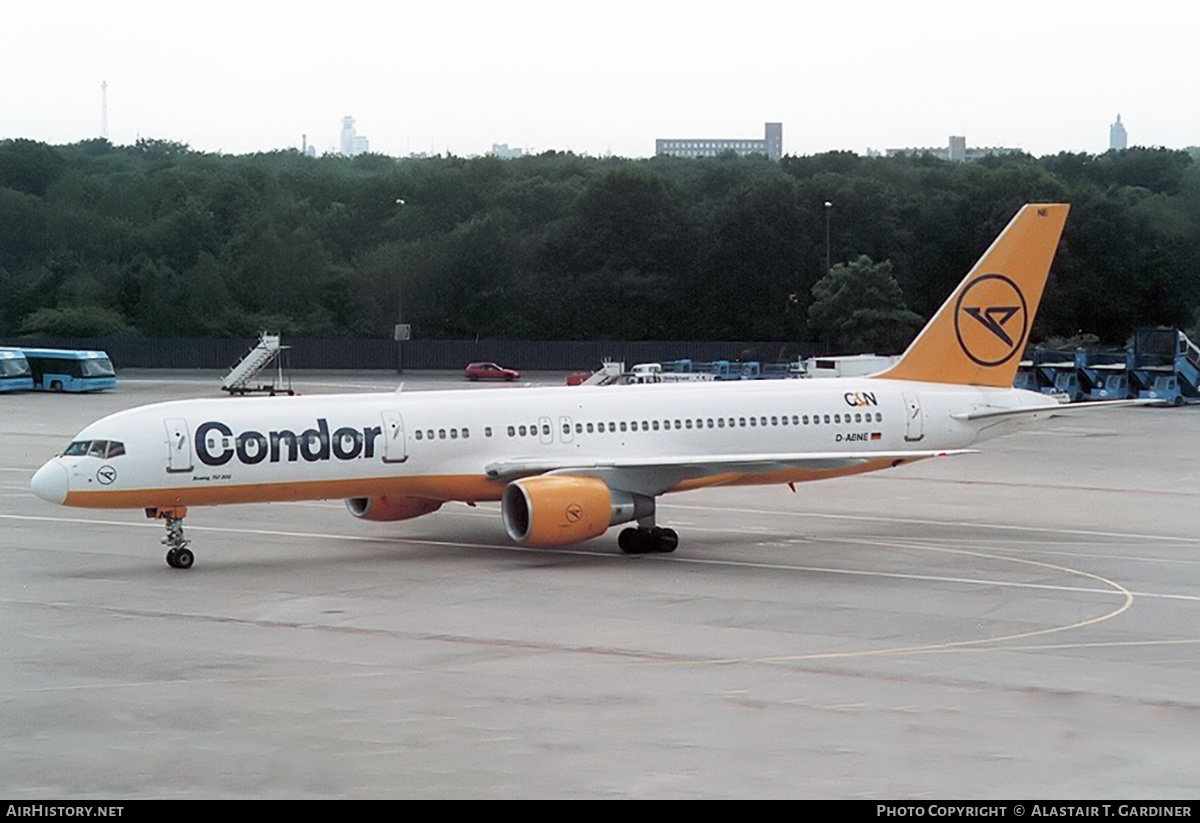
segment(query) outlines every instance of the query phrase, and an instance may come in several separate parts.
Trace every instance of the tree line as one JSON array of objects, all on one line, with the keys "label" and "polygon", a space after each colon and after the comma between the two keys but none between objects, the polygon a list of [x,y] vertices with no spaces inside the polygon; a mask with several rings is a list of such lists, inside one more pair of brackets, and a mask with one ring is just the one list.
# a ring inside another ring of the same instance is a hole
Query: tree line
[{"label": "tree line", "polygon": [[293,336],[388,338],[399,316],[423,339],[815,340],[848,347],[901,348],[1025,201],[1069,202],[1073,206],[1034,337],[1092,334],[1118,344],[1141,325],[1193,325],[1200,300],[1200,170],[1195,150],[1133,149],[1102,154],[1006,155],[964,164],[919,157],[862,157],[845,151],[771,161],[732,155],[700,160],[596,158],[553,152],[515,159],[441,157],[397,159],[379,155],[306,157],[295,150],[236,156],[194,152],[182,143],[145,139],[123,147],[98,138],[60,147],[14,138],[0,142],[0,335],[246,337],[265,327]]}]

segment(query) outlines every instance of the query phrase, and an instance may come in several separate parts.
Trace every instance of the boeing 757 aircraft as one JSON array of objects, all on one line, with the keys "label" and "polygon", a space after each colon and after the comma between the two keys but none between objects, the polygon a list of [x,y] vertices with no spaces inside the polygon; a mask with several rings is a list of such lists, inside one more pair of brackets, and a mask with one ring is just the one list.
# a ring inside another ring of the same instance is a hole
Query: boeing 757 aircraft
[{"label": "boeing 757 aircraft", "polygon": [[167,564],[189,569],[195,558],[181,527],[189,506],[344,498],[353,516],[376,521],[405,520],[434,512],[448,501],[500,501],[504,530],[519,545],[561,547],[600,536],[614,525],[637,522],[620,533],[618,544],[625,553],[672,552],[680,540],[674,530],[656,524],[656,499],[666,493],[722,485],[786,484],[880,470],[931,457],[955,454],[1059,408],[1042,395],[1011,388],[1067,214],[1067,204],[1024,205],[893,367],[867,378],[631,386],[619,388],[570,387],[175,401],[122,411],[91,424],[32,477],[33,492],[52,503],[89,508],[139,508],[166,523]]}]

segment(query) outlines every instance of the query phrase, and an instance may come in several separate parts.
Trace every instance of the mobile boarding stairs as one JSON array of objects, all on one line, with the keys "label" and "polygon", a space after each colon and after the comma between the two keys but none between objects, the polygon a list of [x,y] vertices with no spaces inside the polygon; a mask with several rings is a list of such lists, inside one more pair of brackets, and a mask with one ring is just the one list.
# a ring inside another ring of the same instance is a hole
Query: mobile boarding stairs
[{"label": "mobile boarding stairs", "polygon": [[[222,382],[221,389],[233,395],[243,395],[256,392],[268,393],[272,396],[278,393],[294,394],[289,376],[285,373],[283,353],[291,347],[281,346],[281,335],[262,331],[258,341],[229,372]],[[276,366],[271,384],[254,381],[271,365]]]}]

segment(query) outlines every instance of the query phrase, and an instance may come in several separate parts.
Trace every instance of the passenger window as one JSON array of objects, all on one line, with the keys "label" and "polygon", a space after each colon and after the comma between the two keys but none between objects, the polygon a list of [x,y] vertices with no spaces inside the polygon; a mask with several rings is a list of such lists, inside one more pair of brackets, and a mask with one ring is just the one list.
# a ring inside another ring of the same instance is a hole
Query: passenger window
[{"label": "passenger window", "polygon": [[416,430],[415,433],[415,439],[418,440],[422,440],[423,438],[423,434],[421,430]]},{"label": "passenger window", "polygon": [[450,433],[450,438],[453,439],[457,439],[458,431],[459,430],[451,428]]},{"label": "passenger window", "polygon": [[516,435],[514,426],[511,425],[507,427],[507,433],[510,438]]},{"label": "passenger window", "polygon": [[525,425],[521,425],[518,430],[521,437],[527,435],[527,428]]}]

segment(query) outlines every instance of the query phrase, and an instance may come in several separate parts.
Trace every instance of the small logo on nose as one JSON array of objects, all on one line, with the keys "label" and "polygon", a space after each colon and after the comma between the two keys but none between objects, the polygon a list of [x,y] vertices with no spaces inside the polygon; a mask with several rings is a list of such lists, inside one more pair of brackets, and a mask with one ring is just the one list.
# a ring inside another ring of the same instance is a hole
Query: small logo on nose
[{"label": "small logo on nose", "polygon": [[99,468],[96,473],[96,478],[99,483],[103,485],[110,485],[116,480],[117,474],[114,468],[109,465],[104,465]]}]

